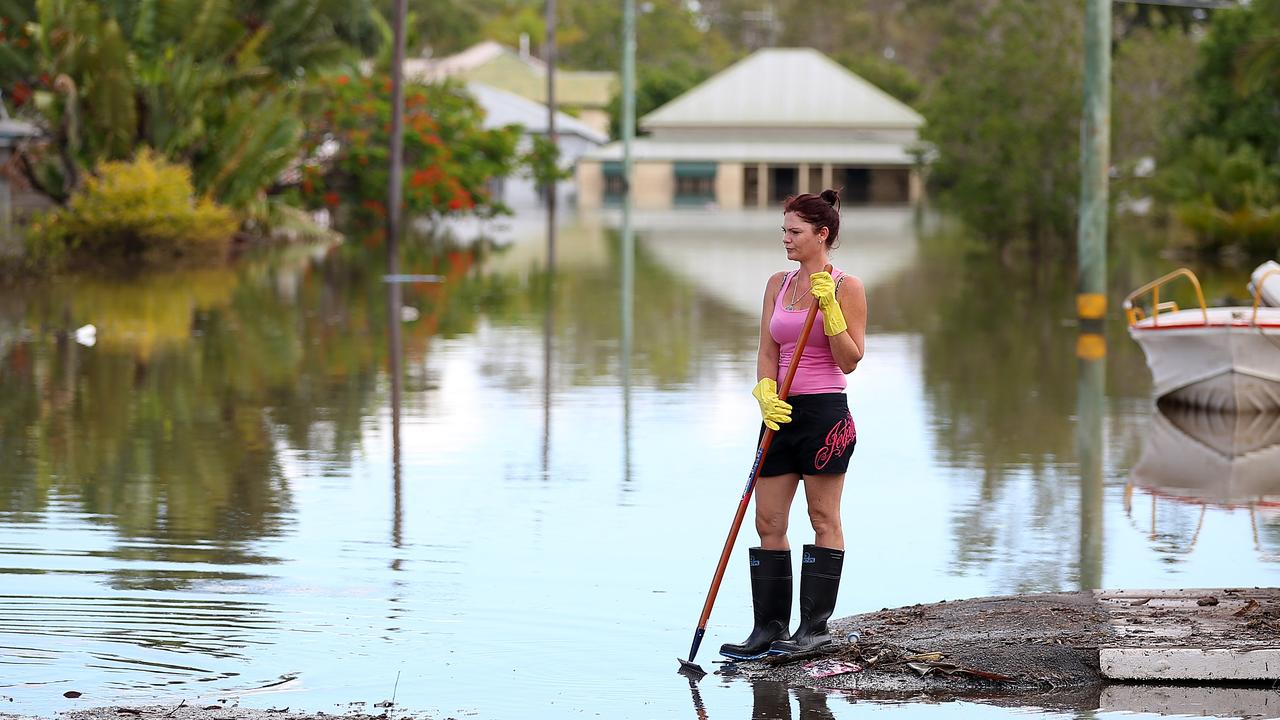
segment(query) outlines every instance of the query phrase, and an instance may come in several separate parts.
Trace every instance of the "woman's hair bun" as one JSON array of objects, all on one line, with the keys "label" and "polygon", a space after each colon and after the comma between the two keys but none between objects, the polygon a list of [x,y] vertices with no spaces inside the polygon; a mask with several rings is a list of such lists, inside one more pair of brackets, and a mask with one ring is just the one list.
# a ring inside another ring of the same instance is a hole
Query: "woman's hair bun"
[{"label": "woman's hair bun", "polygon": [[837,209],[839,209],[840,204],[839,191],[832,189],[825,189],[820,194],[820,198]]}]

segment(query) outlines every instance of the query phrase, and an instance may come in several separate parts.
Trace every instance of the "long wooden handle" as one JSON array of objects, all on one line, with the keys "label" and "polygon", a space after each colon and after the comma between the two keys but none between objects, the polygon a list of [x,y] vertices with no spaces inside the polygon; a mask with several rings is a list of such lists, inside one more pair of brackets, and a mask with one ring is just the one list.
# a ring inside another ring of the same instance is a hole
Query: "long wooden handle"
[{"label": "long wooden handle", "polygon": [[[704,630],[713,606],[734,545],[747,509],[765,457],[775,434],[774,430],[766,428],[758,448],[749,479],[741,498],[715,572],[698,624],[698,631]],[[797,342],[784,379],[779,389],[779,396],[782,400],[787,397],[801,357],[816,318],[819,303],[815,299],[807,314],[803,328]],[[833,269],[829,263],[824,269],[828,274]],[[694,659],[691,652],[690,663]]]}]

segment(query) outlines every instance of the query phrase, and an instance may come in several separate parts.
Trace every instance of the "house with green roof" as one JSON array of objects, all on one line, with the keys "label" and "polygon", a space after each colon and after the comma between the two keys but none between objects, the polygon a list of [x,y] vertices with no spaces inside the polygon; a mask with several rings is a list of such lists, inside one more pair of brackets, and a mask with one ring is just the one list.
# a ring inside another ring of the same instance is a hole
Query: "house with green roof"
[{"label": "house with green roof", "polygon": [[[651,134],[633,141],[631,183],[634,208],[663,209],[679,206],[716,207],[726,209],[776,206],[788,195],[840,187],[845,204],[903,204],[916,202],[924,192],[915,153],[924,119],[919,113],[818,51],[810,48],[767,48],[750,55],[640,119],[639,125]],[[620,201],[626,184],[622,174],[622,144],[617,142],[594,149],[579,159],[576,172],[579,207],[589,208]]]},{"label": "house with green roof", "polygon": [[[485,41],[453,55],[437,59],[415,58],[406,60],[404,67],[405,77],[415,80],[433,82],[451,78],[467,83],[478,83],[505,91],[545,105],[547,101],[547,67],[543,62],[524,51],[518,51],[494,41]],[[555,90],[557,110],[575,117],[594,130],[607,136],[609,129],[608,103],[618,87],[618,78],[615,72],[568,70],[557,67],[555,73]]]}]

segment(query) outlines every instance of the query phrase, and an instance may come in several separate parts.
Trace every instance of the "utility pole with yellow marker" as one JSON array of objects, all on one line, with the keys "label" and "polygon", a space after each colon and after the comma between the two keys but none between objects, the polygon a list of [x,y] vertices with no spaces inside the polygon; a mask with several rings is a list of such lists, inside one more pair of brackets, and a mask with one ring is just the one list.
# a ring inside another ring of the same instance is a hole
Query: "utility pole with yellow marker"
[{"label": "utility pole with yellow marker", "polygon": [[[1109,194],[1108,190],[1111,53],[1111,0],[1086,0],[1084,112],[1082,126],[1082,177],[1078,237],[1078,283],[1077,310],[1082,338],[1088,334],[1102,335],[1102,322],[1106,312],[1106,255]],[[1097,347],[1088,347],[1089,352],[1097,352]]]},{"label": "utility pole with yellow marker", "polygon": [[1111,0],[1086,0],[1084,110],[1081,135],[1082,175],[1078,238],[1078,280],[1076,306],[1079,328],[1077,343],[1079,370],[1077,389],[1077,452],[1080,474],[1080,540],[1078,578],[1080,590],[1098,589],[1102,582],[1103,514],[1105,378],[1106,255],[1109,202],[1108,195],[1111,46],[1112,27]]}]

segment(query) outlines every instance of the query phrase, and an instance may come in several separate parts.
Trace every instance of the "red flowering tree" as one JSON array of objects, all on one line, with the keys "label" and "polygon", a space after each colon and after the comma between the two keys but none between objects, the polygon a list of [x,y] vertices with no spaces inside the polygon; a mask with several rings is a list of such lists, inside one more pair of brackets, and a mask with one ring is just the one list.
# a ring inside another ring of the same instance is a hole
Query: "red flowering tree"
[{"label": "red flowering tree", "polygon": [[[404,210],[408,215],[435,216],[466,212],[493,214],[506,209],[489,195],[489,180],[514,173],[519,161],[516,149],[520,131],[517,126],[487,130],[482,127],[482,110],[459,86],[451,84],[430,85],[406,84],[404,128]],[[367,221],[385,216],[385,201],[389,178],[390,82],[386,76],[352,77],[342,75],[321,80],[312,99],[313,114],[305,140],[305,158],[300,187],[304,202],[312,207],[344,205]]]}]

